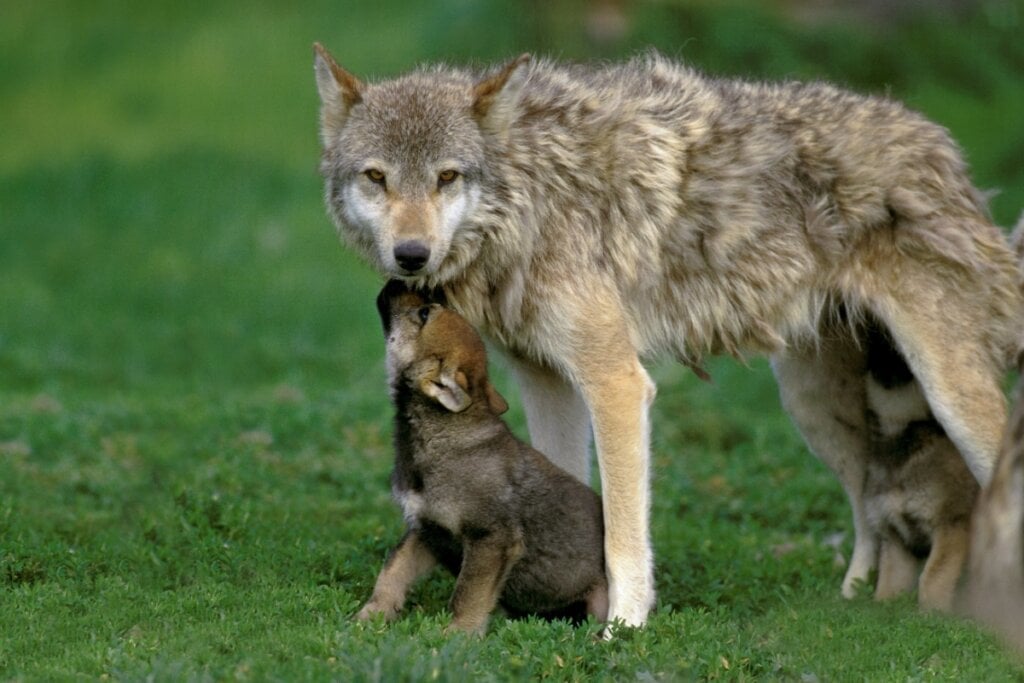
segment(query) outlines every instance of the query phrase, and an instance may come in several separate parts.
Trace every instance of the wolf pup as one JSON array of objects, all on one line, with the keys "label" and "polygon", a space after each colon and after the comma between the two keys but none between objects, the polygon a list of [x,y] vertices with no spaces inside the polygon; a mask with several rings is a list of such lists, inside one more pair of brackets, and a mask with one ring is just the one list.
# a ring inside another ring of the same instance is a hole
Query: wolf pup
[{"label": "wolf pup", "polygon": [[837,473],[852,506],[856,544],[842,587],[847,596],[878,562],[863,503],[864,457],[869,440],[863,401],[863,352],[856,324],[826,335],[821,324],[837,306],[876,317],[903,355],[931,410],[980,483],[990,480],[1007,416],[1001,380],[1024,327],[1024,306],[1014,259],[1001,231],[990,222],[984,197],[972,186],[960,151],[946,130],[888,98],[853,94],[822,83],[754,83],[712,77],[652,53],[620,64],[570,65],[524,56],[486,71],[431,65],[377,84],[360,81],[317,45],[315,60],[326,206],[347,244],[386,276],[445,291],[449,304],[506,351],[521,388],[532,444],[582,481],[588,481],[588,447],[593,433],[602,481],[611,618],[642,625],[654,601],[653,560],[649,534],[650,406],[656,390],[640,359],[662,353],[697,367],[705,354],[769,354],[783,402],[813,452]]},{"label": "wolf pup", "polygon": [[876,599],[886,599],[911,589],[917,581],[920,606],[949,612],[969,548],[970,518],[980,487],[957,450],[933,415],[907,364],[877,327],[868,330],[866,389],[868,427],[872,437],[866,460],[864,504],[871,529],[880,544]]},{"label": "wolf pup", "polygon": [[596,493],[515,437],[499,417],[508,406],[488,380],[486,352],[479,335],[460,315],[392,280],[380,293],[377,303],[387,339],[387,363],[392,398],[396,407],[395,458],[392,490],[403,510],[408,530],[379,575],[371,598],[357,616],[362,620],[380,612],[390,619],[398,613],[413,581],[439,562],[458,576],[451,602],[454,629],[482,634],[497,602],[517,613],[564,613],[580,606],[603,622],[607,613],[607,586],[604,573],[602,505]]}]

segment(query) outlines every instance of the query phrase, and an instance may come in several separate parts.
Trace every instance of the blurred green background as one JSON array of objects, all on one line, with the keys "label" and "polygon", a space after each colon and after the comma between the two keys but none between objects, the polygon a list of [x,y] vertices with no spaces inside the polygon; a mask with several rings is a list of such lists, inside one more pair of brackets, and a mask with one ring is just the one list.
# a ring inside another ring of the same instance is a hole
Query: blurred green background
[{"label": "blurred green background", "polygon": [[[848,507],[833,476],[808,454],[781,409],[765,362],[712,361],[710,387],[668,362],[653,367],[661,389],[654,410],[654,539],[660,604],[647,630],[599,645],[585,628],[499,620],[486,641],[448,643],[441,633],[450,582],[430,581],[414,596],[408,616],[389,630],[350,623],[402,522],[388,495],[390,411],[384,384],[383,347],[373,303],[380,279],[340,246],[322,206],[311,44],[319,40],[350,70],[367,79],[387,77],[429,60],[493,62],[527,51],[567,59],[617,59],[653,47],[718,76],[824,79],[865,92],[890,94],[949,128],[962,145],[978,186],[993,191],[993,217],[1008,227],[1024,206],[1024,8],[1019,0],[864,0],[741,2],[702,0],[446,0],[431,2],[20,1],[0,5],[0,678],[61,679],[74,675],[132,680],[494,678],[547,675],[579,678],[776,677],[809,680],[996,680],[1020,674],[992,643],[965,627],[915,614],[910,600],[885,608],[843,603],[836,597],[850,543]],[[497,384],[512,401],[511,423],[524,434],[522,413],[498,361]]]},{"label": "blurred green background", "polygon": [[364,375],[366,355],[377,340],[370,302],[377,280],[338,246],[321,204],[317,163],[316,108],[310,44],[319,39],[349,69],[366,78],[386,77],[424,61],[497,61],[525,50],[567,59],[618,58],[652,46],[715,74],[756,78],[827,79],[865,92],[888,93],[949,127],[964,148],[978,186],[994,190],[993,215],[1004,226],[1014,221],[1024,202],[1024,10],[1017,0],[925,2],[766,2],[563,0],[448,0],[437,2],[220,2],[132,3],[116,1],[5,3],[0,28],[0,273],[0,391],[104,391],[156,386],[255,384],[285,380],[304,384],[341,386]]}]

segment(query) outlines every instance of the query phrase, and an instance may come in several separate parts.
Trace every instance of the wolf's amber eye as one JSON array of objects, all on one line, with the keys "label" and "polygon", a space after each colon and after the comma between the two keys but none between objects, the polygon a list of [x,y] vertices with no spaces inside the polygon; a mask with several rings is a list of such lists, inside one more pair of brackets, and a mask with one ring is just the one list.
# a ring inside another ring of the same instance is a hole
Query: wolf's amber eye
[{"label": "wolf's amber eye", "polygon": [[380,185],[385,185],[385,174],[377,169],[369,169],[365,171],[365,175],[374,183]]},{"label": "wolf's amber eye", "polygon": [[448,169],[440,172],[438,176],[438,186],[441,187],[451,183],[459,176],[458,172],[452,169]]},{"label": "wolf's amber eye", "polygon": [[419,308],[417,312],[421,324],[425,324],[429,318],[430,310],[430,306],[424,306]]}]

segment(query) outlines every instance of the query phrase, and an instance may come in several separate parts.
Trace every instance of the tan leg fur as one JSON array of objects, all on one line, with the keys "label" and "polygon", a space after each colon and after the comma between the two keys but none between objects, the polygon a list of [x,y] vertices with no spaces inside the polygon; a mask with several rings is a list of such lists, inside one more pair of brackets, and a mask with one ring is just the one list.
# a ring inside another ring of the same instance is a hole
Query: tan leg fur
[{"label": "tan leg fur", "polygon": [[880,545],[879,557],[878,578],[874,598],[878,600],[886,600],[910,591],[913,587],[917,579],[920,562],[907,551],[902,544],[891,539],[883,538]]},{"label": "tan leg fur", "polygon": [[573,367],[592,417],[600,468],[605,526],[605,550],[609,589],[609,613],[631,626],[643,624],[654,602],[653,559],[649,534],[650,493],[649,408],[655,392],[654,385],[629,342],[621,316],[611,303],[613,299],[609,297],[586,310],[600,313],[586,316],[578,321],[578,338],[587,339],[589,344],[580,347]]},{"label": "tan leg fur", "polygon": [[377,579],[371,598],[356,616],[358,620],[367,620],[380,613],[387,619],[394,619],[403,607],[408,590],[417,579],[435,566],[438,562],[433,555],[421,542],[415,531],[409,531],[388,559]]},{"label": "tan leg fur", "polygon": [[936,530],[933,539],[932,549],[919,579],[918,596],[920,605],[924,608],[949,612],[952,608],[956,586],[962,572],[969,548],[969,532],[967,526],[951,526]]},{"label": "tan leg fur", "polygon": [[524,554],[521,541],[492,535],[484,538],[470,541],[464,545],[462,565],[451,601],[453,621],[448,630],[454,630],[480,635],[485,633],[489,617],[496,605],[509,572],[514,564]]}]

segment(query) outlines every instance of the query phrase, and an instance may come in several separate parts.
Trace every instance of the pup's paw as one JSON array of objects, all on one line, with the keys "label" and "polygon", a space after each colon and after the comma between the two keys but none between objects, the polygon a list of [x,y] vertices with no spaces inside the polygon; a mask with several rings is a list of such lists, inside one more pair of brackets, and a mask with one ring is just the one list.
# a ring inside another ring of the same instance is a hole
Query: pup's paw
[{"label": "pup's paw", "polygon": [[455,619],[451,624],[444,629],[444,636],[449,637],[461,633],[465,634],[469,636],[482,637],[486,634],[487,626],[487,621],[477,622],[471,622],[468,620],[463,620]]},{"label": "pup's paw", "polygon": [[359,621],[369,621],[380,614],[385,621],[390,621],[396,618],[398,614],[398,610],[392,605],[385,605],[371,599],[357,614],[355,618]]}]

